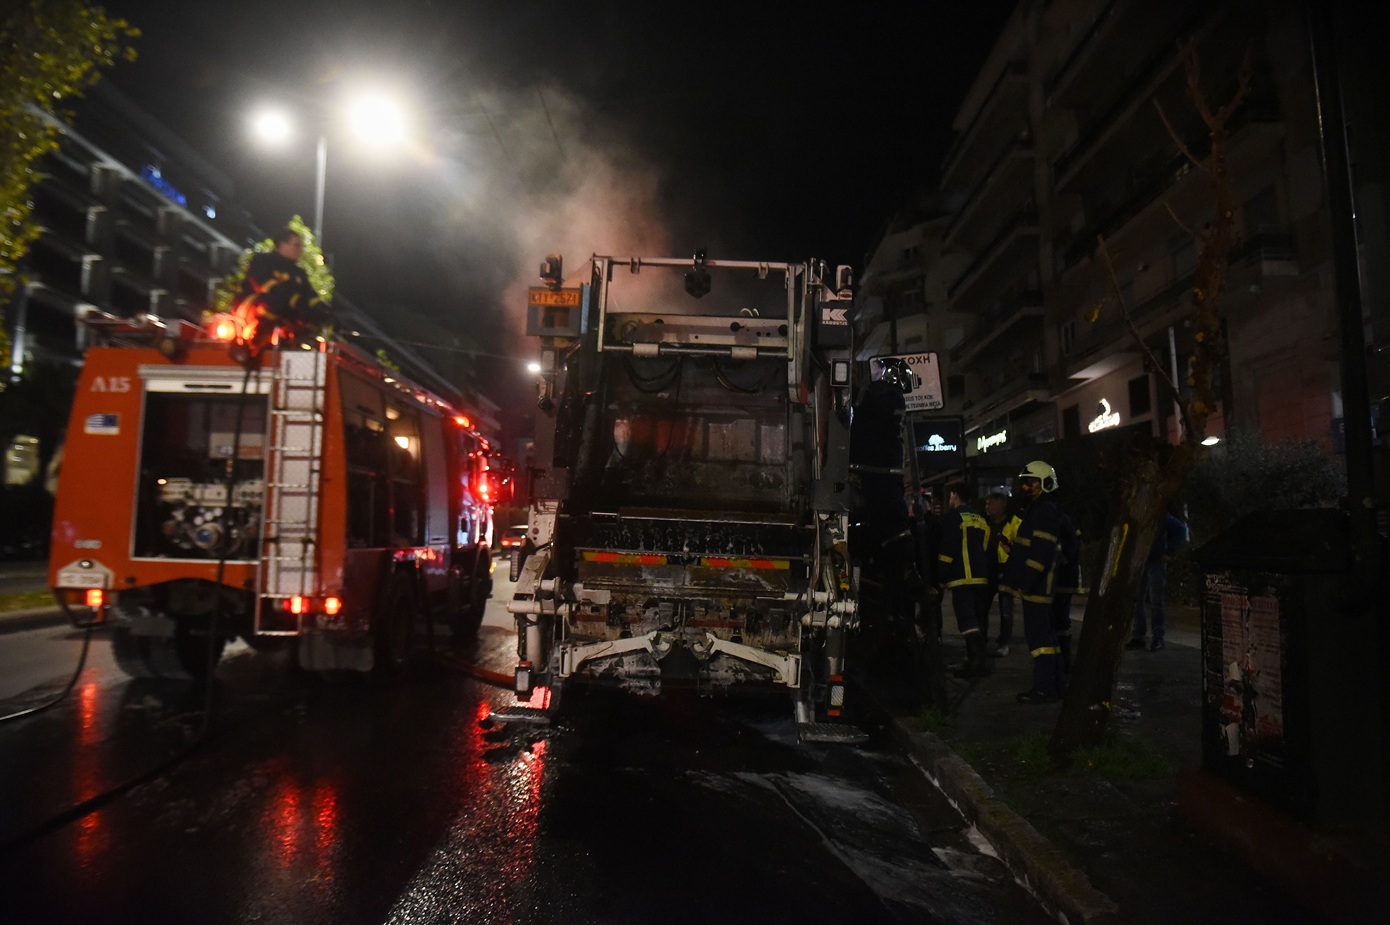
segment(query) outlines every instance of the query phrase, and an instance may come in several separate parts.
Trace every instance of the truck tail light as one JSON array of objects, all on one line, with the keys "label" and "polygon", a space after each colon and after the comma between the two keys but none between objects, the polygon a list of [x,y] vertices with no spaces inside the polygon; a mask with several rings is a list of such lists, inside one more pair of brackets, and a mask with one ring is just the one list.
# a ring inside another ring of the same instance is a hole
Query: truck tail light
[{"label": "truck tail light", "polygon": [[289,598],[286,602],[286,609],[291,613],[298,615],[306,613],[308,609],[307,601],[304,597],[296,595]]},{"label": "truck tail light", "polygon": [[85,604],[94,609],[98,609],[103,606],[105,599],[104,589],[92,588],[86,591],[85,596]]},{"label": "truck tail light", "polygon": [[324,612],[330,616],[338,614],[341,610],[342,606],[341,598],[334,596],[330,596],[324,599]]},{"label": "truck tail light", "polygon": [[831,716],[839,716],[844,705],[845,689],[842,676],[832,675],[830,679],[829,693],[827,714]]}]

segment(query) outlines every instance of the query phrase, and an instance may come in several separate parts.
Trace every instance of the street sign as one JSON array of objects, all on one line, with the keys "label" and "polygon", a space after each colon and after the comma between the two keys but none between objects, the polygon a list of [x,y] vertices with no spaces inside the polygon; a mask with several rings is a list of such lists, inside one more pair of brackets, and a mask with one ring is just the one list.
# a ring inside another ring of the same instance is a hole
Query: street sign
[{"label": "street sign", "polygon": [[904,395],[907,412],[937,410],[944,408],[938,356],[935,352],[875,357],[871,359],[871,378],[876,381],[881,378],[884,369],[895,365],[906,372],[906,377],[912,388]]}]

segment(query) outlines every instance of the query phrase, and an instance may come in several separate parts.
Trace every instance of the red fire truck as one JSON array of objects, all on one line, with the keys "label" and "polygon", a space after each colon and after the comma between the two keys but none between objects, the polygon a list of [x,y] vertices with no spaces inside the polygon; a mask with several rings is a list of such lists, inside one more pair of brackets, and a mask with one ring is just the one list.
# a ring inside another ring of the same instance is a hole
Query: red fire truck
[{"label": "red fire truck", "polygon": [[208,325],[88,316],[96,344],[87,351],[67,432],[52,532],[49,583],[75,623],[109,623],[116,662],[133,677],[205,677],[229,640],[239,636],[258,649],[293,639],[299,664],[309,670],[390,670],[405,661],[413,631],[442,619],[460,637],[475,634],[491,591],[492,508],[510,488],[510,469],[470,414],[350,344],[322,340],[269,348],[256,364],[238,365],[229,353],[227,318]]}]

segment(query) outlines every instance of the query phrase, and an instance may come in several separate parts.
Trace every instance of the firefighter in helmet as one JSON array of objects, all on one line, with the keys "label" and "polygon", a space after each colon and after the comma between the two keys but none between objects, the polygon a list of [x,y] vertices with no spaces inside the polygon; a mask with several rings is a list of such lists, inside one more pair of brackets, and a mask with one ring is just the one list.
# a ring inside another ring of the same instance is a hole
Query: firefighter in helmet
[{"label": "firefighter in helmet", "polygon": [[331,320],[327,304],[322,300],[298,262],[303,254],[304,242],[299,233],[286,227],[275,236],[273,250],[252,256],[236,300],[240,310],[251,313],[250,331],[233,346],[233,355],[244,364],[254,362],[278,332],[282,340],[304,340],[313,338],[320,327]]},{"label": "firefighter in helmet", "polygon": [[1052,467],[1043,461],[1032,461],[1017,476],[1019,494],[1026,500],[1019,514],[1020,522],[1001,578],[1000,590],[1021,600],[1026,641],[1033,659],[1033,685],[1017,697],[1020,703],[1039,704],[1056,702],[1062,692],[1058,642],[1054,629],[1052,608],[1057,570],[1065,537],[1073,530],[1060,510],[1047,495],[1056,490],[1059,481]]}]

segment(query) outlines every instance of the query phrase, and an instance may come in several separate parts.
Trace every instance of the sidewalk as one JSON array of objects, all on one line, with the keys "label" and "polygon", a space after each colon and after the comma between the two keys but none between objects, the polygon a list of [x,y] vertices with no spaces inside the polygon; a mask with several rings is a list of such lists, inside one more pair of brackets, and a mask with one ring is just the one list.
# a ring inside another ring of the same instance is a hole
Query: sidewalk
[{"label": "sidewalk", "polygon": [[[990,842],[1012,871],[1061,921],[1168,925],[1172,923],[1231,923],[1362,922],[1365,913],[1328,913],[1348,871],[1332,871],[1327,895],[1306,890],[1308,868],[1335,868],[1341,857],[1307,859],[1285,820],[1254,811],[1275,842],[1284,839],[1273,862],[1291,867],[1287,876],[1277,869],[1260,874],[1245,857],[1223,849],[1211,835],[1221,836],[1250,802],[1200,770],[1202,699],[1199,637],[1195,611],[1172,613],[1163,651],[1125,650],[1117,685],[1111,731],[1134,739],[1172,765],[1156,779],[1125,779],[1086,773],[1056,773],[1019,766],[1019,755],[1040,759],[1040,747],[1052,733],[1061,705],[1021,705],[1014,697],[1031,686],[1031,661],[1017,618],[1011,654],[990,660],[994,671],[983,679],[948,681],[953,706],[950,724],[937,734],[922,731],[914,709],[879,688],[872,693],[895,715],[894,729],[926,773]],[[947,605],[944,649],[947,664],[964,659],[964,648]],[[1080,637],[1084,598],[1074,604],[1074,638]],[[1030,735],[1039,750],[1022,752],[1015,744]],[[992,612],[991,629],[997,633],[997,610]]]}]

